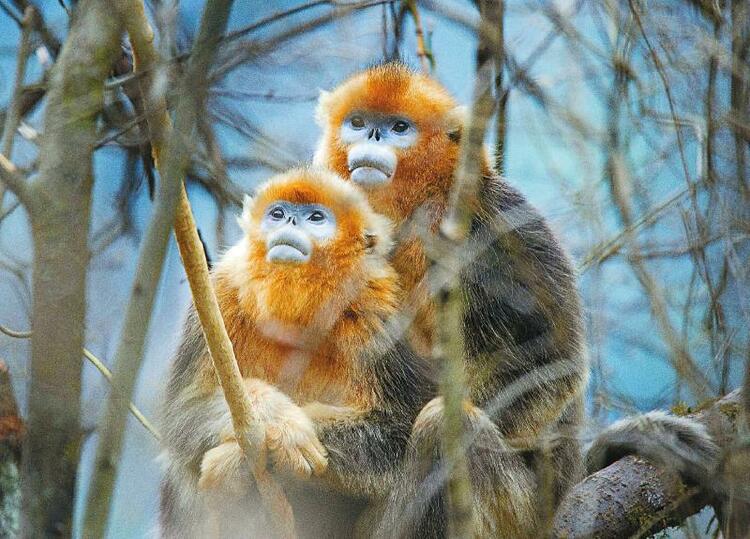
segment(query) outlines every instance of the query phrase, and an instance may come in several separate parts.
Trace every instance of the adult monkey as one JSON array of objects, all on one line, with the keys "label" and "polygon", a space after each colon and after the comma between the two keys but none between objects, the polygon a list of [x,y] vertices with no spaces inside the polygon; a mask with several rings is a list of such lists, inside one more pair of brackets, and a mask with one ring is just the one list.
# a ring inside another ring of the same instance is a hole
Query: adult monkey
[{"label": "adult monkey", "polygon": [[[467,420],[474,434],[467,451],[474,496],[474,527],[478,536],[528,537],[537,535],[566,489],[579,478],[581,468],[577,429],[582,419],[584,389],[588,370],[583,346],[581,309],[571,264],[542,217],[492,169],[488,158],[484,157],[481,189],[460,276],[467,309],[464,314],[465,362],[469,383]],[[446,210],[456,168],[463,117],[462,109],[440,84],[398,62],[387,62],[354,75],[331,92],[322,92],[316,116],[323,130],[314,163],[326,166],[365,188],[373,208],[401,226],[416,215],[425,218],[430,231],[435,232]],[[440,461],[440,437],[443,412],[441,399],[435,398],[418,415],[411,434],[406,477],[391,493],[379,516],[381,535],[436,537],[444,534],[446,527]],[[412,346],[422,354],[430,348],[434,328],[433,305],[424,280],[429,265],[421,238],[411,235],[400,242],[390,260],[414,303],[415,317],[409,330]]]}]

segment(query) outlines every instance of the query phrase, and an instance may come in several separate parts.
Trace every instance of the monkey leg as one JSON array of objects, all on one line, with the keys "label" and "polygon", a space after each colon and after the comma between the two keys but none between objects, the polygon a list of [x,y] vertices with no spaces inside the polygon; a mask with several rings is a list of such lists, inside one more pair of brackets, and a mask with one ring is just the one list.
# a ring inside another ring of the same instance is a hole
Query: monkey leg
[{"label": "monkey leg", "polygon": [[[500,537],[515,538],[532,537],[535,532],[538,513],[535,500],[537,485],[534,473],[521,454],[510,447],[487,415],[473,405],[466,412],[465,421],[467,434],[466,451],[472,488],[472,516],[474,537]],[[360,529],[377,522],[376,537],[445,537],[447,528],[447,509],[446,486],[448,474],[442,452],[444,413],[442,398],[437,398],[429,402],[416,419],[410,438],[408,451],[400,480],[380,507],[373,508],[360,525]]]}]

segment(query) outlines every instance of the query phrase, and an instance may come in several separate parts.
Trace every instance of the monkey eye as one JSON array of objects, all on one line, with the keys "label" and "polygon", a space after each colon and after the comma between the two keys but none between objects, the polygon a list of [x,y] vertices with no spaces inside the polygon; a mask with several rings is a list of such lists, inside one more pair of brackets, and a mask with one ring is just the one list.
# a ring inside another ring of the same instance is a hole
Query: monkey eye
[{"label": "monkey eye", "polygon": [[356,129],[360,129],[365,127],[365,123],[364,119],[360,116],[354,116],[350,119],[350,123],[352,127]]},{"label": "monkey eye", "polygon": [[269,213],[270,216],[274,219],[283,219],[285,214],[284,213],[283,209],[279,207],[274,207]]},{"label": "monkey eye", "polygon": [[308,218],[308,220],[315,223],[319,223],[325,220],[325,216],[322,212],[318,211],[315,211],[311,213],[311,214]]},{"label": "monkey eye", "polygon": [[397,120],[394,124],[392,128],[393,131],[397,133],[403,133],[407,131],[409,127],[408,123],[402,120]]}]

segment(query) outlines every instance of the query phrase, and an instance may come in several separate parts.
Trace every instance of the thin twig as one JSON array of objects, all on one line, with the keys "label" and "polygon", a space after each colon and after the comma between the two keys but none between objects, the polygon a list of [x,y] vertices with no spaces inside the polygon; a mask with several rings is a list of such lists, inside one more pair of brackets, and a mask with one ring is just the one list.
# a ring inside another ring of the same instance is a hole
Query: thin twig
[{"label": "thin twig", "polygon": [[[34,10],[31,6],[26,9],[22,23],[20,43],[17,58],[15,81],[12,95],[6,112],[5,123],[2,136],[0,143],[0,153],[11,159],[15,132],[20,122],[21,95],[23,92],[23,85],[25,77],[27,61],[31,48],[31,33],[32,19],[34,16]],[[3,195],[2,187],[0,185],[0,206],[2,205]]]},{"label": "thin twig", "polygon": [[18,26],[21,27],[23,26],[22,18],[12,9],[8,6],[1,0],[0,1],[0,9],[10,18],[15,21]]},{"label": "thin twig", "polygon": [[23,83],[25,76],[27,60],[31,46],[31,31],[34,14],[33,8],[29,6],[25,12],[23,20],[19,22],[21,29],[21,38],[17,58],[15,82],[13,92],[6,112],[5,121],[2,137],[0,141],[0,177],[3,181],[0,185],[0,209],[4,198],[6,188],[10,188],[20,200],[21,196],[18,190],[25,188],[25,182],[21,177],[13,178],[15,167],[8,161],[11,157],[15,132],[20,122],[21,116],[21,98],[24,90]]},{"label": "thin twig", "polygon": [[[144,415],[133,402],[129,402],[128,407],[132,414],[154,437],[158,442],[161,438],[157,429]],[[100,359],[85,347],[82,350],[84,356],[104,377],[108,382],[112,383],[112,373]],[[32,337],[32,331],[16,331],[0,324],[0,332],[10,337],[20,339],[28,339]]]},{"label": "thin twig", "polygon": [[424,31],[416,0],[407,0],[406,5],[407,8],[412,17],[415,26],[415,30],[417,46],[417,55],[420,61],[423,73],[429,74],[434,66],[434,59],[431,52],[427,49]]},{"label": "thin twig", "polygon": [[17,167],[3,154],[0,154],[0,181],[9,189],[14,193],[21,203],[28,207],[31,203],[32,199],[30,195],[26,181],[18,171]]}]

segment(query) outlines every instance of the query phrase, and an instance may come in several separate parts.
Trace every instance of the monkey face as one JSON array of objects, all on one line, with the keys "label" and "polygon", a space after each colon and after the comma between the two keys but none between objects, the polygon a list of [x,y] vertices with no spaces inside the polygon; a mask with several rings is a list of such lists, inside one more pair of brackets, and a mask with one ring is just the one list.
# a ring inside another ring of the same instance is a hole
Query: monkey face
[{"label": "monkey face", "polygon": [[331,92],[321,92],[315,118],[324,130],[315,155],[315,164],[328,168],[364,188],[368,199],[375,210],[399,224],[420,207],[440,208],[444,204],[453,181],[464,114],[463,110],[442,86],[429,77],[411,70],[402,64],[393,62],[374,67],[352,76]]},{"label": "monkey face", "polygon": [[398,160],[397,151],[407,149],[417,142],[419,132],[416,125],[409,119],[403,116],[388,115],[366,111],[352,112],[341,124],[339,138],[347,147],[347,163],[351,180],[365,188],[384,185],[391,181],[395,173]]},{"label": "monkey face", "polygon": [[297,204],[287,201],[279,200],[268,205],[264,211],[260,226],[261,234],[265,236],[266,250],[266,261],[274,263],[288,263],[299,264],[308,262],[316,245],[335,237],[336,231],[336,219],[334,213],[328,208],[320,204]]},{"label": "monkey face", "polygon": [[306,275],[333,275],[372,256],[380,257],[389,251],[391,244],[390,221],[373,211],[364,193],[352,183],[327,170],[312,168],[291,170],[270,180],[260,188],[254,197],[246,196],[242,215],[239,221],[247,236],[254,267],[262,271],[273,271],[276,275],[287,274],[296,278]]}]

